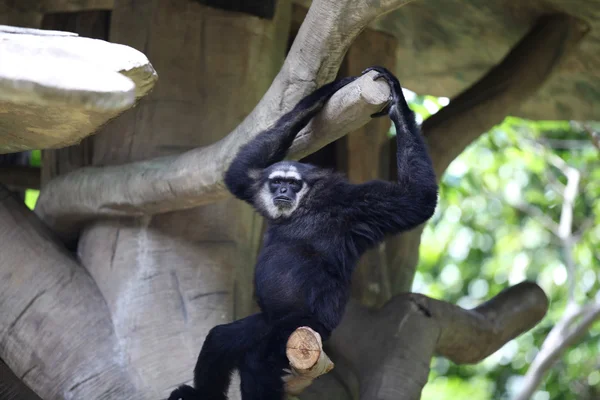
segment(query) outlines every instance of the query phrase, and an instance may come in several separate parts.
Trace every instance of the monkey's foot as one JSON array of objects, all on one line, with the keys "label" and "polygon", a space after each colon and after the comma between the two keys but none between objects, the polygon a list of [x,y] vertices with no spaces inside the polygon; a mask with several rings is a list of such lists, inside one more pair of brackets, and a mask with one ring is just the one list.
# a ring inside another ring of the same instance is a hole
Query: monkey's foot
[{"label": "monkey's foot", "polygon": [[169,396],[168,400],[203,400],[200,395],[198,391],[190,386],[186,385],[182,385],[174,390]]},{"label": "monkey's foot", "polygon": [[402,89],[400,84],[397,78],[388,70],[384,67],[380,66],[372,66],[362,71],[361,75],[363,75],[371,71],[375,71],[379,73],[373,77],[373,80],[383,79],[387,82],[390,87],[391,93],[389,101],[382,111],[371,115],[372,118],[375,118],[388,115],[392,105],[397,103],[399,99],[403,97],[402,93]]}]

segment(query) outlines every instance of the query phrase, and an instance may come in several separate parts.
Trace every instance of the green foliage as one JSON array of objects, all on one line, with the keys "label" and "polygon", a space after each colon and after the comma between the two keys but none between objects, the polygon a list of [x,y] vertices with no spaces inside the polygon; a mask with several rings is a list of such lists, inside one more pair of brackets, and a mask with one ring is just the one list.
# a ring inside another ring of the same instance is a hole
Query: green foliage
[{"label": "green foliage", "polygon": [[430,381],[424,389],[422,395],[422,399],[463,399],[467,398],[477,400],[491,400],[494,387],[494,383],[484,377],[477,376],[464,379],[458,376],[439,376]]},{"label": "green foliage", "polygon": [[[469,308],[476,306],[509,286],[525,280],[536,281],[544,290],[552,302],[547,317],[531,331],[512,341],[482,362],[473,366],[457,366],[442,358],[434,358],[430,380],[423,391],[423,400],[463,399],[509,399],[538,351],[546,335],[563,313],[567,298],[567,270],[559,240],[541,221],[538,213],[558,224],[563,200],[561,193],[567,179],[550,161],[558,157],[582,173],[580,188],[574,207],[573,230],[585,229],[573,253],[577,267],[575,299],[582,302],[600,295],[600,201],[600,153],[579,125],[565,121],[530,121],[510,117],[476,141],[449,166],[442,180],[438,210],[424,231],[419,268],[414,281],[413,290]],[[546,377],[535,396],[534,400],[583,400],[600,398],[600,323],[592,327],[581,342],[569,349]],[[429,96],[415,96],[410,99],[412,109],[424,119],[435,113],[434,105],[441,106],[446,100],[436,102]]]},{"label": "green foliage", "polygon": [[[34,209],[36,203],[39,196],[39,190],[29,189],[25,191],[25,202],[26,206],[32,210]],[[32,150],[30,160],[30,166],[41,167],[41,150]]]}]

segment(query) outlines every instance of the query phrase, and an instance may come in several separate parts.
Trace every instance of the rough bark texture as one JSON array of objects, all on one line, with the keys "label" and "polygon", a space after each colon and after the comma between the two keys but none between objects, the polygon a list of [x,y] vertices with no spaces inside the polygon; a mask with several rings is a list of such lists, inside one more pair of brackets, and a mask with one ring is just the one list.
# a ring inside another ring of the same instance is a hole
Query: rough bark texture
[{"label": "rough bark texture", "polygon": [[397,296],[378,311],[369,310],[357,303],[352,303],[341,325],[332,336],[330,354],[334,360],[344,359],[353,366],[359,378],[361,400],[377,399],[382,400],[418,400],[428,376],[431,356],[436,353],[460,364],[478,362],[498,349],[509,340],[536,325],[547,311],[548,301],[543,291],[536,284],[524,282],[502,292],[489,301],[472,310],[468,310],[417,294],[405,294]]},{"label": "rough bark texture", "polygon": [[[270,88],[254,110],[224,139],[205,148],[196,149],[178,157],[171,157],[122,166],[118,169],[82,170],[51,183],[42,193],[36,213],[53,228],[71,231],[79,227],[77,223],[98,216],[139,215],[190,208],[223,198],[225,191],[222,182],[222,174],[238,148],[271,124],[305,95],[327,81],[333,79],[348,47],[359,32],[376,16],[403,4],[405,0],[381,1],[379,7],[372,7],[367,0],[349,4],[322,0],[314,2],[285,62]],[[314,137],[310,134],[312,127],[299,136],[297,155],[301,157],[369,121],[365,108],[357,107],[356,111],[350,112],[341,118],[334,108],[328,117],[325,109],[324,126],[328,133],[322,136],[316,128]],[[339,102],[361,106],[363,101],[374,105],[373,109],[381,108],[385,102],[375,87],[384,90],[388,87],[380,82],[373,82],[365,76],[361,82],[371,81],[371,90],[362,91],[358,83],[348,87],[338,95]],[[133,155],[127,161],[146,159],[157,154],[131,151],[126,136],[120,144],[122,153]],[[212,103],[203,120],[225,118]],[[140,30],[135,32],[136,41],[129,42],[133,47],[149,46]],[[104,165],[124,157],[115,155],[108,159],[97,160]],[[152,128],[163,131],[173,130],[172,126],[155,124]],[[184,83],[188,86],[195,87],[189,83],[200,79],[196,68],[196,75]],[[118,6],[114,11],[113,24],[118,25]],[[172,140],[168,145],[171,150],[184,150],[186,146],[173,147]],[[220,121],[214,121],[222,130],[228,127]],[[178,24],[182,25],[186,18],[177,18]],[[209,137],[209,133],[202,131],[202,138]],[[187,57],[181,68],[190,64]],[[67,187],[71,189],[67,197],[64,192]],[[168,66],[175,74],[178,69]],[[155,59],[154,54],[148,53],[149,58]],[[161,51],[157,57],[166,57]],[[352,100],[342,97],[345,93]],[[230,109],[233,114],[240,110]],[[329,125],[332,120],[340,122]],[[152,34],[157,29],[153,25]]]},{"label": "rough bark texture", "polygon": [[[230,200],[190,210],[140,218],[98,221],[87,225],[79,242],[78,253],[106,299],[122,349],[128,356],[127,362],[142,384],[145,398],[163,398],[177,385],[190,380],[198,352],[207,333],[213,326],[247,314],[251,307],[252,261],[256,254],[261,221],[248,207],[240,202]],[[186,1],[118,2],[113,13],[110,36],[111,40],[143,49],[161,73],[161,78],[152,94],[130,113],[115,121],[95,138],[93,146],[93,163],[103,165],[118,164],[176,153],[215,142],[240,123],[253,108],[274,78],[284,55],[289,10],[282,6],[273,20],[265,21],[245,15],[229,13]],[[132,23],[130,16],[134,8],[139,17]],[[200,163],[195,168],[204,168],[208,164]]]},{"label": "rough bark texture", "polygon": [[0,253],[0,304],[2,311],[0,322],[0,357],[23,382],[34,389],[37,394],[45,400],[73,398],[118,398],[139,399],[132,381],[131,371],[125,362],[127,354],[122,352],[115,334],[108,307],[93,280],[62,247],[25,205],[0,186],[0,242],[2,246]]}]

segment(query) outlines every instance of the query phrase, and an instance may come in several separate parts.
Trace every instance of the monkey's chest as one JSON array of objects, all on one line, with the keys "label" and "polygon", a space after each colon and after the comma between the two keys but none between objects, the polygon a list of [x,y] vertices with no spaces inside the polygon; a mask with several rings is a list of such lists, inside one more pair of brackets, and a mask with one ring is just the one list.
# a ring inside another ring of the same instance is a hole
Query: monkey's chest
[{"label": "monkey's chest", "polygon": [[276,249],[268,247],[263,249],[257,263],[255,273],[255,291],[259,305],[265,311],[271,313],[307,312],[311,309],[310,298],[315,288],[333,279],[327,271],[331,267],[327,259],[317,251],[309,246],[280,246]]}]

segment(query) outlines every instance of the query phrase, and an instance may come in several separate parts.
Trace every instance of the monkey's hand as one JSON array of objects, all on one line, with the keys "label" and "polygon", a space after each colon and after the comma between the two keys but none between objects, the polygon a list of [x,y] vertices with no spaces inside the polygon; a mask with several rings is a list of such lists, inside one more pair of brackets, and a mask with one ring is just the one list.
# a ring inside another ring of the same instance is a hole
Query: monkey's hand
[{"label": "monkey's hand", "polygon": [[391,106],[398,103],[403,97],[402,89],[400,84],[397,78],[388,70],[384,67],[380,66],[373,66],[364,70],[361,74],[363,75],[371,71],[375,71],[379,73],[373,77],[373,80],[383,79],[387,82],[390,87],[391,92],[389,101],[382,111],[371,115],[372,118],[375,118],[388,115],[390,110]]}]

